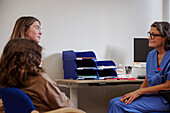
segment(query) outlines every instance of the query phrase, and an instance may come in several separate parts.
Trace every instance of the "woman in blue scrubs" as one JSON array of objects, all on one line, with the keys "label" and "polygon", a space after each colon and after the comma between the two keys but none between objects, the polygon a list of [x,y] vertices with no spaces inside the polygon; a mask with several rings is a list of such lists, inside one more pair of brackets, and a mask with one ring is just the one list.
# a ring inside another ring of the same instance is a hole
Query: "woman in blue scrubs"
[{"label": "woman in blue scrubs", "polygon": [[170,90],[170,23],[166,22],[154,22],[151,26],[150,30],[148,33],[149,46],[155,48],[155,49],[151,51],[148,55],[147,59],[146,74],[147,74],[144,81],[140,87],[140,88],[135,91],[129,93],[124,95],[125,96],[115,98],[110,101],[108,113],[141,113],[159,111],[169,111],[170,113],[170,105],[163,97],[158,94],[159,91],[164,90]]}]

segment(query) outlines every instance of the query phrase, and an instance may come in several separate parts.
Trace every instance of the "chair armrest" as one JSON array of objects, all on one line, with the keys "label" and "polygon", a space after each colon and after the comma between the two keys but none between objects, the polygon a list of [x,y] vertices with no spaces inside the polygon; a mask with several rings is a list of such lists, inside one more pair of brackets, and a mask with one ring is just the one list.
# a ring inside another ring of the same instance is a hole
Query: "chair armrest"
[{"label": "chair armrest", "polygon": [[36,110],[32,110],[34,111],[31,111],[31,113],[40,113]]},{"label": "chair armrest", "polygon": [[3,104],[2,99],[0,99],[0,111],[2,111],[3,110],[4,112],[4,108]]},{"label": "chair armrest", "polygon": [[65,108],[61,108],[54,110],[46,112],[43,113],[87,113],[85,111],[78,109],[74,108],[70,108],[66,107]]},{"label": "chair armrest", "polygon": [[0,104],[2,104],[3,103],[1,98],[0,100]]},{"label": "chair armrest", "polygon": [[159,91],[159,94],[163,96],[168,102],[169,104],[170,102],[170,90],[161,90],[163,91]]}]

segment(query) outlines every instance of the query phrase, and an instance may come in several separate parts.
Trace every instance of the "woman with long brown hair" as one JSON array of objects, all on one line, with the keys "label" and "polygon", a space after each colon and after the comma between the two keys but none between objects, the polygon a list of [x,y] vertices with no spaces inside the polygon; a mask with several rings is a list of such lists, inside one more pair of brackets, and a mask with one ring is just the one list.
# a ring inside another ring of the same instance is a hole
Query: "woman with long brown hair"
[{"label": "woman with long brown hair", "polygon": [[43,111],[41,112],[52,110],[63,107],[73,107],[72,103],[64,93],[60,91],[55,82],[50,79],[46,74],[41,66],[40,67],[41,61],[41,57],[42,47],[39,45],[34,41],[26,38],[24,39],[17,39],[17,38],[9,41],[6,45],[3,51],[2,55],[0,59],[0,85],[3,87],[14,87],[19,88],[25,92],[31,99],[37,111]]}]

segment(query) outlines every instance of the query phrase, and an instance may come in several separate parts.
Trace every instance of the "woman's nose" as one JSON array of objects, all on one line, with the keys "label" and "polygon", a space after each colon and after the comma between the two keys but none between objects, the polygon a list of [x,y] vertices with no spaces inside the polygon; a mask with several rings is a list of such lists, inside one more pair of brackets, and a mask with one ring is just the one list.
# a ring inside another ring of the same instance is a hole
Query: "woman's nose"
[{"label": "woman's nose", "polygon": [[148,40],[151,40],[151,36],[148,36]]},{"label": "woman's nose", "polygon": [[42,35],[42,32],[40,30],[38,34],[41,35]]}]

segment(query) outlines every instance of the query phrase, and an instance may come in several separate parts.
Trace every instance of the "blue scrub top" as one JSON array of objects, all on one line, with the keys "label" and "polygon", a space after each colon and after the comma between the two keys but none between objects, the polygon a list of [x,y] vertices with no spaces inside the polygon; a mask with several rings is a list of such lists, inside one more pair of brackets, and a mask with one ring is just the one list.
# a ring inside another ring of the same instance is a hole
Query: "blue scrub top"
[{"label": "blue scrub top", "polygon": [[[147,65],[146,69],[147,79],[150,84],[149,86],[154,86],[159,84],[163,84],[161,83],[166,82],[166,80],[170,80],[170,50],[167,50],[161,62],[160,66],[158,66],[157,56],[158,52],[155,48],[154,50],[153,50],[148,54],[147,61]],[[161,76],[163,76],[164,80],[163,81]]]}]

